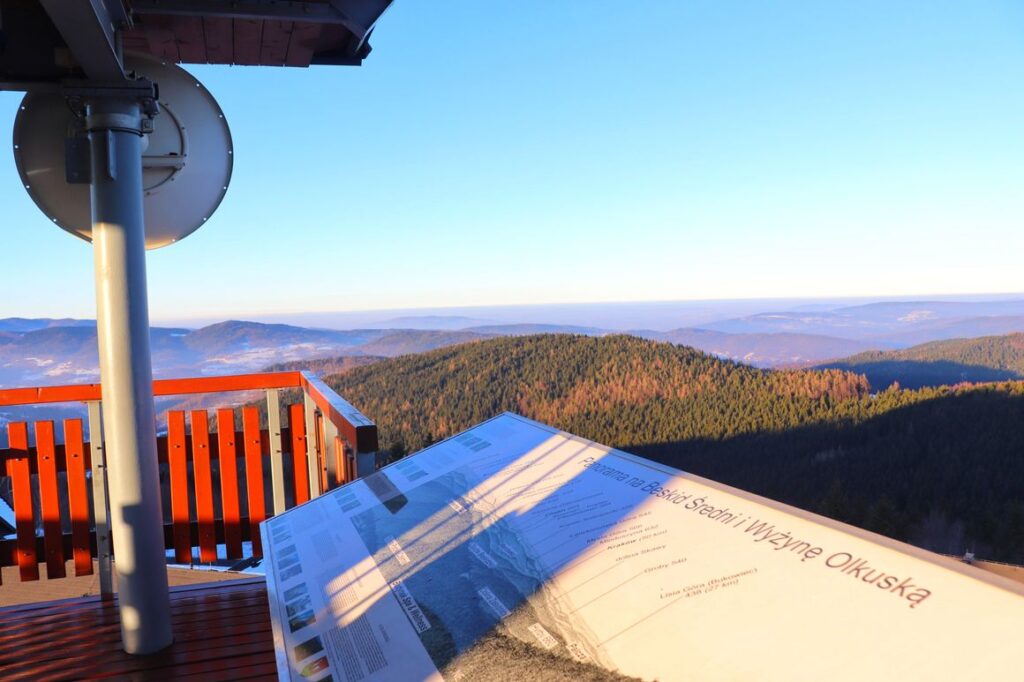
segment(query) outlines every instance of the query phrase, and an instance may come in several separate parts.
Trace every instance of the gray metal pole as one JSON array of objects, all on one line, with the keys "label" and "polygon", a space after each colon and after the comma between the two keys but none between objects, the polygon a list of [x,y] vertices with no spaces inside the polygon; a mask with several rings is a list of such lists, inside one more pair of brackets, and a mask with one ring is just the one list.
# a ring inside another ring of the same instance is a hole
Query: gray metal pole
[{"label": "gray metal pole", "polygon": [[145,259],[142,174],[142,116],[138,100],[99,97],[87,103],[86,120],[91,152],[91,201],[97,305],[97,323],[102,391],[102,408],[107,459],[112,529],[123,647],[130,654],[150,654],[172,643],[155,427]]}]

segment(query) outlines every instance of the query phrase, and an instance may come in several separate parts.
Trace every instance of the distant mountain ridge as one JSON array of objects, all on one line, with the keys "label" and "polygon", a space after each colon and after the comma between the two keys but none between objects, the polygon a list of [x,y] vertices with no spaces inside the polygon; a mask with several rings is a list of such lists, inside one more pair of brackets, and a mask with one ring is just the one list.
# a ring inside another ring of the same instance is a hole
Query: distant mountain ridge
[{"label": "distant mountain ridge", "polygon": [[0,319],[0,332],[6,332],[23,333],[53,327],[95,327],[95,320],[90,320],[67,318],[28,318],[13,317]]},{"label": "distant mountain ridge", "polygon": [[393,330],[380,337],[361,346],[360,351],[368,354],[386,356],[394,356],[419,353],[443,347],[484,340],[495,336],[464,330]]},{"label": "distant mountain ridge", "polygon": [[[487,325],[461,329],[375,329],[335,330],[229,320],[197,329],[152,327],[151,348],[155,377],[227,374],[262,370],[269,366],[311,364],[313,360],[331,359],[325,366],[346,366],[343,358],[355,356],[392,357],[502,336],[518,336],[541,333],[562,333],[601,336],[613,333],[599,328],[568,325],[532,324]],[[25,386],[98,381],[99,374],[95,322],[77,319],[72,326],[62,326],[63,320],[18,320],[8,326],[29,331],[0,331],[0,386]],[[680,329],[669,332],[635,331],[638,336],[693,346],[722,357],[765,368],[781,364],[800,365],[831,358],[846,356],[866,348],[863,344],[846,340],[806,335],[730,335],[719,332]]]},{"label": "distant mountain ridge", "polygon": [[[502,336],[520,336],[541,333],[577,334],[597,337],[621,333],[693,347],[717,356],[759,367],[804,367],[848,357],[870,350],[894,350],[937,339],[985,336],[1024,331],[1024,299],[984,301],[896,301],[840,306],[806,303],[791,311],[762,313],[662,331],[638,328],[621,332],[594,325],[540,323],[490,323],[481,315],[410,315],[388,319],[375,328],[334,329],[230,320],[195,329],[154,327],[152,333],[153,366],[157,377],[248,372],[283,363],[358,356],[390,357]],[[93,320],[8,318],[0,321],[0,386],[14,386],[94,381],[99,377]],[[1010,376],[1003,372],[964,375],[999,378]],[[664,306],[667,315],[677,315],[677,307]],[[602,319],[601,306],[594,305],[595,319]],[[393,328],[408,323],[422,328]]]},{"label": "distant mountain ridge", "polygon": [[876,348],[898,348],[928,341],[1024,331],[1024,300],[971,302],[927,301],[883,302],[825,310],[767,312],[700,325],[700,328],[731,333],[804,333],[858,340],[874,344]]},{"label": "distant mountain ridge", "polygon": [[553,334],[553,333],[586,335],[590,336],[610,334],[615,332],[595,327],[588,327],[572,325],[540,324],[536,323],[522,323],[518,324],[486,325],[469,327],[464,330],[492,336],[516,336],[540,334]]},{"label": "distant mountain ridge", "polygon": [[732,334],[710,330],[693,328],[673,330],[668,332],[635,332],[637,336],[692,347],[717,356],[746,363],[757,367],[804,366],[827,359],[841,357],[871,349],[873,345],[862,341],[812,334],[790,333],[783,332],[767,333]]},{"label": "distant mountain ridge", "polygon": [[[372,329],[364,330],[328,330],[231,320],[196,329],[152,327],[150,339],[154,377],[215,375],[261,371],[268,366],[286,363],[312,364],[315,359],[333,358],[326,366],[345,365],[336,358],[355,356],[387,357],[424,351],[453,344],[486,339],[493,335],[465,331]],[[53,326],[46,319],[23,325],[32,330],[23,332],[0,332],[0,386],[24,386],[92,382],[99,379],[98,350],[94,322],[72,326]]]},{"label": "distant mountain ridge", "polygon": [[398,329],[443,330],[462,330],[475,326],[491,324],[490,320],[461,316],[423,315],[421,316],[404,316],[387,319],[376,322],[371,325],[376,328],[393,330]]}]

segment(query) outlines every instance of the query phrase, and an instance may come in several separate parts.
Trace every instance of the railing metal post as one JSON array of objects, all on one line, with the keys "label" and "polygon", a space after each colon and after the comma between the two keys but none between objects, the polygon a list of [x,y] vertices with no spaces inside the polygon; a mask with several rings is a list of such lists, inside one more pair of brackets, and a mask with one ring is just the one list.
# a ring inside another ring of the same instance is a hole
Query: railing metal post
[{"label": "railing metal post", "polygon": [[377,452],[357,452],[355,456],[356,460],[356,474],[357,478],[363,478],[372,474],[377,470]]},{"label": "railing metal post", "polygon": [[91,205],[97,303],[97,329],[102,389],[102,410],[109,465],[110,518],[116,558],[122,641],[126,653],[149,654],[167,647],[173,642],[164,544],[160,484],[157,457],[146,274],[142,173],[143,132],[141,102],[134,98],[98,97],[86,101],[85,124],[89,139],[91,159]]},{"label": "railing metal post", "polygon": [[275,389],[267,389],[266,394],[268,417],[268,431],[271,472],[271,477],[273,508],[273,515],[282,514],[286,509],[283,464],[283,455],[279,391]]},{"label": "railing metal post", "polygon": [[320,483],[321,479],[318,461],[316,423],[316,405],[309,393],[304,390],[304,413],[306,429],[306,446],[307,462],[310,491],[310,499],[316,498],[322,494]]},{"label": "railing metal post", "polygon": [[327,481],[328,489],[332,489],[336,486],[339,479],[337,455],[339,454],[338,445],[340,441],[338,428],[329,417],[329,415],[324,415],[323,426],[324,424],[324,450],[325,464],[327,472]]},{"label": "railing metal post", "polygon": [[92,478],[94,523],[97,542],[97,559],[102,599],[112,599],[113,595],[111,539],[109,520],[109,504],[107,484],[107,468],[105,458],[100,401],[87,401],[91,468]]}]

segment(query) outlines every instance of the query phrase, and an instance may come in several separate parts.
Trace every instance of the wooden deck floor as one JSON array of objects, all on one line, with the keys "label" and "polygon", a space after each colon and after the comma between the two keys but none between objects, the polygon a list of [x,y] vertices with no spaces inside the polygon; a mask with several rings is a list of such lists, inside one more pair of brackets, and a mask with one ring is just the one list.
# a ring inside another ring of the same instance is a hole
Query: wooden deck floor
[{"label": "wooden deck floor", "polygon": [[[3,583],[0,587],[0,608],[11,606],[56,600],[97,596],[101,593],[99,570],[95,561],[92,575],[76,576],[73,561],[67,561],[66,566],[66,577],[48,580],[46,563],[39,564],[40,580],[25,582],[20,581],[18,566],[8,566],[0,568]],[[168,584],[173,587],[254,578],[254,574],[226,571],[196,570],[185,568],[167,567]],[[118,589],[116,570],[113,576],[114,590]]]},{"label": "wooden deck floor", "polygon": [[193,679],[275,680],[276,673],[271,627],[264,579],[257,578],[227,582],[171,587],[172,624],[175,640],[172,646],[160,653],[143,657],[129,656],[121,650],[119,621],[116,602],[92,597],[18,605],[0,609],[0,680],[56,680],[89,679],[149,680]]}]

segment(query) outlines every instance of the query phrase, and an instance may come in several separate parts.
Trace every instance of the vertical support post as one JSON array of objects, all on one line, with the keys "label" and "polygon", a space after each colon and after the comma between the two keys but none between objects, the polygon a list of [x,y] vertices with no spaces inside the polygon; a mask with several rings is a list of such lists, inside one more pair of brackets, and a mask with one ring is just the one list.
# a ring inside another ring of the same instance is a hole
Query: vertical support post
[{"label": "vertical support post", "polygon": [[142,174],[143,129],[141,103],[137,98],[99,97],[86,100],[85,123],[91,154],[91,205],[97,304],[97,327],[102,389],[102,413],[109,460],[108,480],[123,648],[130,654],[149,654],[167,647],[173,640],[167,579],[153,401],[146,272]]},{"label": "vertical support post", "polygon": [[281,415],[278,389],[267,389],[266,395],[268,414],[268,430],[271,476],[273,511],[273,515],[281,514],[286,510],[281,425]]},{"label": "vertical support post", "polygon": [[338,455],[343,453],[339,452],[339,446],[341,443],[338,429],[329,416],[325,414],[323,422],[324,430],[324,455],[327,473],[327,484],[329,489],[333,489],[336,486],[342,472],[338,470]]},{"label": "vertical support post", "polygon": [[310,489],[310,499],[316,498],[322,494],[320,483],[321,479],[318,462],[317,444],[316,407],[315,403],[309,393],[304,390],[304,408],[306,427],[307,466],[308,466]]},{"label": "vertical support post", "polygon": [[109,505],[107,481],[107,471],[101,415],[101,404],[97,401],[87,401],[92,478],[94,523],[97,541],[97,557],[102,599],[108,600],[113,598],[112,564],[111,538],[109,520]]},{"label": "vertical support post", "polygon": [[356,478],[363,478],[372,474],[377,470],[377,452],[356,452],[355,456],[356,462]]}]

